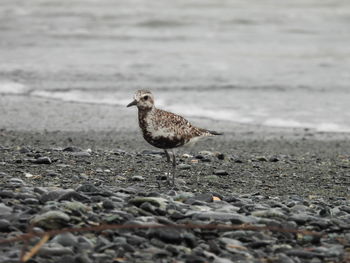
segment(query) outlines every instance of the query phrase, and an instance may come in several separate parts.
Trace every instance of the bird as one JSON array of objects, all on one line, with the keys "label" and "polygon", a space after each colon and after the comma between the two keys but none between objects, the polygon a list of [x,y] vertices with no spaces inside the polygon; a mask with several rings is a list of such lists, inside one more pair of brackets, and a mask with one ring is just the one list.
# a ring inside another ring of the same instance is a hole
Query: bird
[{"label": "bird", "polygon": [[[165,153],[168,162],[172,162],[172,185],[175,186],[175,181],[176,159],[173,149],[187,145],[191,145],[200,139],[206,137],[220,135],[224,134],[218,132],[196,127],[183,117],[174,113],[159,109],[155,107],[155,102],[153,94],[148,90],[137,90],[134,96],[134,100],[126,106],[128,107],[135,106],[138,108],[138,118],[139,126],[142,132],[143,137],[148,143],[157,148],[163,149]],[[170,157],[169,150],[172,154],[172,158]],[[170,184],[169,180],[166,181]]]}]

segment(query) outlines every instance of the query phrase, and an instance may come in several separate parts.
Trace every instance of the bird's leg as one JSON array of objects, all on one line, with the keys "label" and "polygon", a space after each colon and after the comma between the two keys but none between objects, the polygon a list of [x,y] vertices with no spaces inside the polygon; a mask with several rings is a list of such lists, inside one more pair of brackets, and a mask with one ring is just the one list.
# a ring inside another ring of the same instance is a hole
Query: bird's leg
[{"label": "bird's leg", "polygon": [[164,150],[167,160],[167,162],[170,162],[171,160],[170,156],[167,150],[165,148]]},{"label": "bird's leg", "polygon": [[172,148],[172,185],[174,188],[175,184],[175,180],[176,164],[176,158],[174,150]]}]

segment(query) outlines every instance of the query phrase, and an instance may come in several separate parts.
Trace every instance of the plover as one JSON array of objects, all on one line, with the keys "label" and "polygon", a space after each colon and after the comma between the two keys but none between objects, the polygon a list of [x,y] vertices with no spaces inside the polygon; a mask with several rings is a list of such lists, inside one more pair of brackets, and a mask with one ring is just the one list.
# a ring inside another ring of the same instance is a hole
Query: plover
[{"label": "plover", "polygon": [[156,108],[155,106],[153,94],[147,90],[138,90],[134,96],[134,100],[126,106],[128,107],[133,106],[137,106],[138,110],[138,114],[139,126],[141,129],[144,139],[151,145],[164,150],[168,163],[171,159],[168,150],[172,151],[172,164],[173,170],[172,175],[172,184],[175,185],[175,178],[176,158],[173,149],[182,146],[193,143],[199,139],[205,137],[219,135],[223,134],[194,126],[191,123],[181,116],[173,113]]}]

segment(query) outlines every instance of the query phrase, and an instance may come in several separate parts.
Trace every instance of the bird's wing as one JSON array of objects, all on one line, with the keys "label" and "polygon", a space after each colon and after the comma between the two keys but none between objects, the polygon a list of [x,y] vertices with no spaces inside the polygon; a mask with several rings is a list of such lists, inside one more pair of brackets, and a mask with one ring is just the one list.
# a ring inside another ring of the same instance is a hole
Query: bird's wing
[{"label": "bird's wing", "polygon": [[167,130],[168,132],[173,133],[176,135],[183,136],[187,138],[188,139],[190,139],[194,137],[201,136],[210,135],[210,134],[207,130],[195,127],[191,123],[181,116],[173,113],[158,109],[156,110],[157,118],[155,118],[156,124],[157,126]]}]

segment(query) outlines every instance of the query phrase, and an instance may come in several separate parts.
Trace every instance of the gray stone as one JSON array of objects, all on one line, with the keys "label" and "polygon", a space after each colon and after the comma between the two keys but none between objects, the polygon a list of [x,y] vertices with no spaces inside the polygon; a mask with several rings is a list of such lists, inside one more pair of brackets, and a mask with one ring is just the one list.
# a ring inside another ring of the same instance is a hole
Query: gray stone
[{"label": "gray stone", "polygon": [[181,170],[187,170],[191,169],[191,165],[183,163],[179,163],[181,164],[177,165],[177,168]]},{"label": "gray stone", "polygon": [[67,232],[68,233],[63,233],[58,235],[53,238],[50,242],[55,243],[57,243],[65,247],[75,247],[78,243],[78,238],[71,233]]},{"label": "gray stone", "polygon": [[33,163],[36,164],[51,164],[52,162],[50,158],[48,157],[39,157],[39,158],[32,160],[29,161]]},{"label": "gray stone", "polygon": [[103,208],[108,209],[114,209],[115,207],[114,203],[110,200],[106,199],[108,200],[104,200],[102,204]]},{"label": "gray stone", "polygon": [[214,174],[220,176],[225,176],[229,174],[224,170],[214,170]]},{"label": "gray stone", "polygon": [[60,201],[64,200],[69,201],[73,200],[80,201],[85,201],[85,202],[90,200],[90,198],[84,195],[79,193],[74,190],[67,190],[59,196],[58,200]]},{"label": "gray stone", "polygon": [[270,208],[272,209],[263,210],[253,211],[252,214],[253,216],[260,217],[272,218],[281,219],[285,219],[288,217],[282,212],[284,211],[278,208]]},{"label": "gray stone", "polygon": [[34,205],[39,204],[39,200],[34,198],[27,198],[23,200],[23,203],[29,205]]},{"label": "gray stone", "polygon": [[257,219],[253,217],[241,215],[241,214],[230,213],[222,212],[208,211],[206,212],[202,212],[196,213],[193,215],[193,219],[202,220],[213,220],[230,221],[234,224],[253,223],[257,222]]},{"label": "gray stone", "polygon": [[74,253],[71,247],[64,247],[60,245],[56,244],[52,244],[48,245],[49,244],[42,246],[38,253],[39,255],[43,256],[47,256],[49,257],[54,256],[73,255]]},{"label": "gray stone", "polygon": [[128,201],[132,204],[137,205],[135,206],[140,206],[142,203],[147,202],[151,203],[153,205],[158,207],[162,209],[165,209],[168,201],[166,199],[158,197],[137,197],[130,200]]},{"label": "gray stone", "polygon": [[2,203],[0,203],[0,217],[2,216],[6,216],[11,214],[13,209],[10,207]]},{"label": "gray stone", "polygon": [[137,176],[132,176],[131,179],[133,181],[143,181],[146,179],[142,176],[141,176],[135,175]]},{"label": "gray stone", "polygon": [[66,225],[70,220],[70,217],[66,214],[60,211],[50,211],[45,213],[37,215],[31,220],[31,224],[42,227],[48,229],[56,229]]},{"label": "gray stone", "polygon": [[25,183],[22,179],[16,178],[12,178],[9,180],[9,184],[13,186],[18,187],[25,185]]},{"label": "gray stone", "polygon": [[88,152],[82,151],[78,152],[72,152],[71,155],[77,157],[89,157],[92,155]]},{"label": "gray stone", "polygon": [[10,227],[10,225],[11,225],[9,221],[5,219],[0,219],[0,232],[5,232],[9,231]]}]

